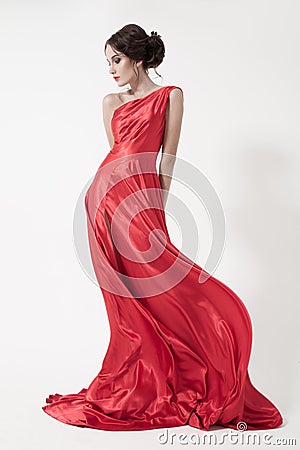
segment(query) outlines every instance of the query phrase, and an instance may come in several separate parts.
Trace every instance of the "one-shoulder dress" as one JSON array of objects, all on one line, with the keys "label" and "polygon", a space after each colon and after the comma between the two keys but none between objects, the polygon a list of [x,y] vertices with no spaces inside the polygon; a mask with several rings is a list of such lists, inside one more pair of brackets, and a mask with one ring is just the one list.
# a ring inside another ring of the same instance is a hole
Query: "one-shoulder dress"
[{"label": "one-shoulder dress", "polygon": [[[160,182],[156,167],[156,161],[164,136],[167,106],[170,92],[179,86],[162,86],[144,97],[125,102],[114,111],[111,124],[115,143],[99,167],[85,195],[85,206],[90,253],[96,277],[105,303],[110,329],[110,340],[100,371],[87,387],[77,393],[49,395],[42,409],[53,418],[70,425],[106,430],[141,430],[188,425],[206,431],[212,425],[237,429],[242,426],[250,430],[278,428],[284,420],[274,404],[254,387],[249,378],[248,367],[252,343],[252,326],[250,316],[242,300],[226,285],[205,271],[173,245],[168,232]],[[205,283],[198,283],[202,271],[208,275]]]}]

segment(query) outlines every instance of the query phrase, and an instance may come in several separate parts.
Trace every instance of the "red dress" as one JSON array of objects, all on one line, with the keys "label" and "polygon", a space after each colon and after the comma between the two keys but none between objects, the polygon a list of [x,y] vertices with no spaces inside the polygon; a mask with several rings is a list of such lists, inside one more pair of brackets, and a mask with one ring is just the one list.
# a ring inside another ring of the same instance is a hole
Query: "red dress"
[{"label": "red dress", "polygon": [[[95,273],[104,298],[110,326],[110,341],[101,369],[89,386],[76,393],[63,395],[57,393],[48,397],[42,409],[57,420],[71,425],[107,430],[141,430],[188,425],[204,430],[214,425],[236,429],[238,422],[245,422],[248,430],[277,428],[284,422],[276,406],[253,386],[249,377],[248,366],[252,342],[252,328],[249,313],[240,298],[227,286],[206,272],[182,253],[171,243],[167,228],[159,179],[156,169],[156,158],[161,147],[165,123],[165,115],[169,94],[176,86],[164,86],[145,96],[125,103],[115,110],[112,120],[112,128],[115,144],[100,166],[85,196],[89,243]],[[204,283],[198,283],[201,272],[209,276]]]}]

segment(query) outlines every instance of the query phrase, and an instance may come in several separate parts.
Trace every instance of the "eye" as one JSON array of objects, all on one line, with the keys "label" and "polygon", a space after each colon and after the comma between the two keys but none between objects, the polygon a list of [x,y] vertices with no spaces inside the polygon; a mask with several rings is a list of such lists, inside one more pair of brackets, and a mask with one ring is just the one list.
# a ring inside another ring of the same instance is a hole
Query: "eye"
[{"label": "eye", "polygon": [[[113,63],[114,61],[117,65],[119,63],[121,59],[120,58],[117,58],[113,59]],[[108,62],[108,66],[110,66],[109,60]]]}]

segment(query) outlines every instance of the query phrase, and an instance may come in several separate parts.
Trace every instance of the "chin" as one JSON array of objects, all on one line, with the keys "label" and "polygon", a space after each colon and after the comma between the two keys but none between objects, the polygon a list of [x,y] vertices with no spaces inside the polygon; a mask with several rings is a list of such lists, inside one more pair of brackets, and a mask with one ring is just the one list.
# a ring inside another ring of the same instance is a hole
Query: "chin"
[{"label": "chin", "polygon": [[118,86],[121,87],[128,86],[126,85],[130,86],[130,82],[128,81],[124,81],[118,80],[117,83]]}]

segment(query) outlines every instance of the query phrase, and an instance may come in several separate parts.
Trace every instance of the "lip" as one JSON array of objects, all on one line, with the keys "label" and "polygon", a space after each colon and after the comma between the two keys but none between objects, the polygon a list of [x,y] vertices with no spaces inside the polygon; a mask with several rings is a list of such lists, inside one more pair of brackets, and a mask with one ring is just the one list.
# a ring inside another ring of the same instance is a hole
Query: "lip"
[{"label": "lip", "polygon": [[121,77],[118,76],[116,77],[112,77],[116,80],[117,80]]}]

